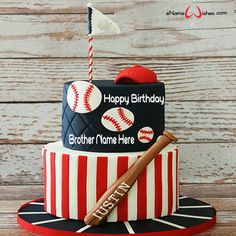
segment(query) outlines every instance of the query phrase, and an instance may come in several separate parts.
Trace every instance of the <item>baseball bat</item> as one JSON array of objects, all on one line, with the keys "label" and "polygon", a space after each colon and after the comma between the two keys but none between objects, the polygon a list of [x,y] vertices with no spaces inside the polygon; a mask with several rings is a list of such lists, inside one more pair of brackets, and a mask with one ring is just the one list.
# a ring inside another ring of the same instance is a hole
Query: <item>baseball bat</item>
[{"label": "baseball bat", "polygon": [[162,136],[146,151],[145,151],[121,177],[113,183],[111,187],[105,192],[92,209],[85,217],[84,220],[85,224],[94,226],[99,224],[103,222],[127,194],[139,176],[145,168],[156,156],[163,149],[169,144],[173,141],[176,142],[177,138],[168,131],[164,131]]}]

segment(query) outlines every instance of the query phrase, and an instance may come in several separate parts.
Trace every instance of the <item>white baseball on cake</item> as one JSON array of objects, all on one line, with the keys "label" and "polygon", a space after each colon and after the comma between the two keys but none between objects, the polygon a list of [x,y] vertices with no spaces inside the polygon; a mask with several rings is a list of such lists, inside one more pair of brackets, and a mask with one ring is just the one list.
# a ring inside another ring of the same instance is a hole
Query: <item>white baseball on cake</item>
[{"label": "white baseball on cake", "polygon": [[125,108],[121,107],[114,107],[116,108],[112,108],[105,112],[103,116],[101,121],[104,127],[111,131],[120,132],[121,132],[129,128],[133,125],[134,121],[134,117],[133,113],[129,110]]},{"label": "white baseball on cake", "polygon": [[138,140],[143,143],[148,143],[153,139],[154,133],[153,129],[150,127],[144,127],[140,129],[138,133]]},{"label": "white baseball on cake", "polygon": [[73,111],[77,113],[88,113],[94,111],[100,104],[102,100],[102,94],[100,90],[93,84],[89,82],[83,81],[75,81],[69,86],[67,94],[67,100],[68,104],[72,110]]}]

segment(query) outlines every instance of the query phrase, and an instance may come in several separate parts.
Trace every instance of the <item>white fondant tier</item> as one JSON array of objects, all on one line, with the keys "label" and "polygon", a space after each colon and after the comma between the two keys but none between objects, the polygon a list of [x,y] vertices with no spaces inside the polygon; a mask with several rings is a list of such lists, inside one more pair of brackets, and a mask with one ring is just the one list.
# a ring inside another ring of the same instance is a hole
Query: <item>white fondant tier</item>
[{"label": "white fondant tier", "polygon": [[[143,152],[117,153],[97,153],[71,150],[63,147],[62,142],[56,142],[46,145],[43,149],[45,184],[45,210],[49,213],[60,217],[83,220],[85,216],[111,184],[124,173]],[[128,194],[128,197],[123,200],[114,210],[108,218],[108,222],[125,221],[146,219],[169,215],[176,211],[178,207],[179,186],[178,181],[178,148],[173,145],[169,145],[151,162],[138,179]]]}]

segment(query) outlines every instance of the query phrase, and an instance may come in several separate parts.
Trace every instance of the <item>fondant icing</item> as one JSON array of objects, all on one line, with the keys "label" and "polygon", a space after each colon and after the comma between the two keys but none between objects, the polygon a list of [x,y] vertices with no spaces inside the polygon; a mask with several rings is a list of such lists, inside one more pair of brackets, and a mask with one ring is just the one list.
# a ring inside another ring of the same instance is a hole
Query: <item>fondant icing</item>
[{"label": "fondant icing", "polygon": [[[45,175],[45,210],[51,214],[60,217],[83,220],[85,216],[108,188],[112,185],[114,181],[124,173],[143,152],[111,153],[97,153],[71,150],[63,147],[62,142],[56,142],[46,145],[43,150]],[[130,191],[127,198],[123,200],[108,218],[108,222],[124,221],[131,220],[140,220],[169,215],[176,211],[178,207],[178,148],[173,145],[169,145],[149,164]]]},{"label": "fondant icing", "polygon": [[[165,121],[164,116],[165,94],[164,84],[160,82],[149,84],[114,84],[114,81],[98,81],[94,80],[92,84],[101,92],[101,101],[96,109],[91,109],[91,112],[84,113],[78,112],[78,105],[73,112],[73,104],[75,94],[70,92],[72,84],[80,84],[85,81],[73,82],[68,82],[64,84],[63,110],[62,117],[62,140],[65,147],[75,150],[95,152],[130,152],[143,151],[147,150],[164,131]],[[141,142],[138,138],[138,131],[144,127],[150,127],[155,132],[150,142]],[[83,100],[84,88],[80,89],[78,85],[76,93],[82,94],[80,100],[82,99],[82,108],[84,109]],[[93,100],[100,100],[100,96],[94,96],[90,95],[88,100],[90,104],[94,104]],[[106,119],[103,118],[107,114]],[[69,100],[72,105],[69,105]]]}]

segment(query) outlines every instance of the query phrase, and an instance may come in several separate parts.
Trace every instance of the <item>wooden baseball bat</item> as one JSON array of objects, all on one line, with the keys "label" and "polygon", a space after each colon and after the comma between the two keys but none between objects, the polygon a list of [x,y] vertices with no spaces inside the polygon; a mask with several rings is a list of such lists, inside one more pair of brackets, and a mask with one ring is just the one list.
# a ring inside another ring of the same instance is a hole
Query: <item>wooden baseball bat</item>
[{"label": "wooden baseball bat", "polygon": [[145,152],[141,156],[141,157],[136,160],[133,164],[119,179],[115,181],[112,185],[102,196],[89,213],[85,216],[84,221],[86,224],[95,226],[103,222],[109,215],[112,211],[120,202],[124,198],[146,166],[152,161],[152,159],[156,157],[158,153],[173,141],[176,142],[177,138],[167,131],[164,131],[162,136]]}]

